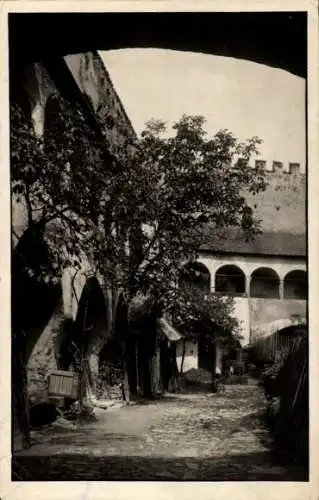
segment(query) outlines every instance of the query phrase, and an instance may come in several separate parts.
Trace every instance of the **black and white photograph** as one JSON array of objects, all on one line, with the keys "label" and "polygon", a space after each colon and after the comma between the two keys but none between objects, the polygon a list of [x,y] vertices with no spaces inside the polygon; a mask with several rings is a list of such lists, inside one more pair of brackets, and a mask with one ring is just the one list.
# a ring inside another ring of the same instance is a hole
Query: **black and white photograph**
[{"label": "black and white photograph", "polygon": [[54,481],[253,482],[309,482],[309,407],[308,276],[314,269],[308,269],[308,71],[307,67],[308,11],[183,11],[81,12],[74,12],[9,12],[8,17],[8,57],[11,238],[11,482],[45,482],[49,491]]}]

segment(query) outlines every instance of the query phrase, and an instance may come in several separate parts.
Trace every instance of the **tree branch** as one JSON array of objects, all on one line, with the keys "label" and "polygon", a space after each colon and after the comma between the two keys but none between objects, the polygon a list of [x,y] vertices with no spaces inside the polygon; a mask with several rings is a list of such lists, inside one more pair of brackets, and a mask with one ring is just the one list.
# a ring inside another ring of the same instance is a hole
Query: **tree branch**
[{"label": "tree branch", "polygon": [[24,196],[27,208],[28,224],[30,228],[33,224],[33,210],[30,198],[30,188],[28,184],[26,184],[25,187],[25,191]]}]

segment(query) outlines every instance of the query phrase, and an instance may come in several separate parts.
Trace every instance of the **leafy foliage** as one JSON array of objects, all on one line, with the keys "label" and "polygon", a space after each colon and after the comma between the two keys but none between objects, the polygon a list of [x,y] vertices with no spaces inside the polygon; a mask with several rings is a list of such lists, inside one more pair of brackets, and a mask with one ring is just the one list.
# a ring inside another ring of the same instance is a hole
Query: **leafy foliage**
[{"label": "leafy foliage", "polygon": [[[207,138],[204,128],[204,119],[200,116],[184,116],[174,125],[175,137],[165,138],[165,123],[155,120],[150,121],[139,139],[133,143],[131,139],[122,144],[117,160],[108,154],[107,137],[97,139],[82,112],[58,96],[52,96],[43,137],[36,136],[30,123],[16,106],[12,105],[11,126],[11,169],[12,191],[16,201],[26,207],[28,223],[23,239],[27,233],[41,233],[47,244],[48,253],[46,263],[38,273],[40,277],[60,277],[64,267],[78,266],[84,255],[89,257],[92,267],[101,272],[112,285],[121,288],[128,302],[139,293],[151,298],[150,308],[161,302],[164,308],[175,299],[178,277],[183,261],[196,259],[203,225],[210,224],[212,228],[241,226],[246,237],[252,237],[260,228],[242,194],[244,187],[253,193],[266,188],[262,167],[253,170],[247,167],[251,155],[257,153],[257,146],[261,141],[256,137],[241,144],[228,130],[219,131],[213,138]],[[211,298],[208,306],[217,311],[218,298]]]},{"label": "leafy foliage", "polygon": [[[254,192],[265,187],[264,179],[261,172],[253,172],[242,163],[233,163],[238,155],[244,156],[247,162],[251,153],[256,152],[257,138],[245,145],[239,144],[229,131],[221,131],[211,140],[205,140],[204,121],[202,117],[183,117],[175,126],[176,136],[165,140],[162,136],[165,130],[163,123],[153,121],[149,123],[138,146],[134,161],[134,167],[140,170],[143,183],[139,182],[131,196],[135,197],[134,205],[140,212],[138,218],[144,222],[150,230],[143,233],[144,240],[143,251],[144,263],[137,275],[141,287],[151,288],[153,283],[157,288],[164,275],[167,281],[176,282],[176,268],[170,264],[195,256],[197,251],[203,224],[210,223],[216,227],[242,225],[246,233],[252,236],[258,225],[250,215],[250,210],[241,194],[242,188],[248,186]],[[144,197],[142,190],[147,189]]]},{"label": "leafy foliage", "polygon": [[209,342],[213,342],[217,341],[230,345],[240,338],[240,325],[237,319],[233,315],[234,303],[232,297],[222,297],[211,293],[206,294],[195,288],[179,289],[175,296],[175,300],[170,305],[169,312],[177,329],[183,333],[186,338],[201,338]]},{"label": "leafy foliage", "polygon": [[[41,269],[30,266],[29,273],[41,279],[49,280],[60,276],[63,269],[69,265],[78,265],[81,253],[88,250],[87,241],[92,231],[95,207],[93,193],[96,194],[104,188],[99,181],[100,173],[103,163],[101,149],[87,147],[92,133],[78,109],[71,109],[69,104],[57,96],[53,96],[51,104],[52,115],[47,117],[43,136],[37,137],[30,121],[15,104],[11,106],[11,184],[14,201],[24,207],[27,218],[25,230],[18,240],[15,250],[16,254],[22,253],[21,248],[26,246],[26,239],[31,246],[35,239],[44,241],[47,254],[43,260]],[[94,174],[95,168],[99,175]]]}]

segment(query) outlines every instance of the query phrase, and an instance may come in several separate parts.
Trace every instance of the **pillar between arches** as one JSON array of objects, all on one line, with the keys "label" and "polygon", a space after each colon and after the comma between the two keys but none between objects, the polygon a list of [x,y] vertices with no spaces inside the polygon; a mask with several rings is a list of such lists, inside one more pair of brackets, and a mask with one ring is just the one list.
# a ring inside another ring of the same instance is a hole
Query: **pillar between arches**
[{"label": "pillar between arches", "polygon": [[248,299],[250,298],[250,285],[251,275],[249,274],[245,274],[245,292]]}]

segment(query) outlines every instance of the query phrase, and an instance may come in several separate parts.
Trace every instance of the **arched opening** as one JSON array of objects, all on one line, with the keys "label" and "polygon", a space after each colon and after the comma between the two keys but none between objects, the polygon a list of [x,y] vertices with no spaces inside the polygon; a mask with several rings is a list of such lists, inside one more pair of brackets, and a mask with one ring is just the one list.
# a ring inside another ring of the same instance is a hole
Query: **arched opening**
[{"label": "arched opening", "polygon": [[193,262],[184,266],[181,272],[180,277],[179,284],[182,289],[187,292],[193,291],[196,292],[200,292],[206,294],[210,292],[211,286],[211,278],[210,273],[207,267],[203,264],[199,262]]},{"label": "arched opening", "polygon": [[123,347],[122,343],[124,339],[127,339],[128,317],[128,311],[126,303],[121,293],[117,304],[115,317],[114,334],[109,337],[99,353],[98,366],[100,386],[98,388],[99,393],[98,396],[106,399],[122,397],[122,390],[121,386],[123,382]]},{"label": "arched opening", "polygon": [[55,131],[55,132],[59,131],[62,124],[61,111],[60,98],[58,94],[54,93],[49,96],[46,101],[45,110],[45,117],[44,122],[45,128],[44,126],[45,131]]},{"label": "arched opening", "polygon": [[[20,118],[24,120],[27,125],[32,129],[31,110],[31,103],[28,95],[25,89],[20,85],[12,77],[12,83],[10,83],[10,105],[17,107],[22,115]],[[11,120],[16,119],[16,116],[11,116]]]},{"label": "arched opening", "polygon": [[288,299],[307,300],[308,290],[307,272],[300,270],[295,270],[290,272],[285,276],[284,281],[284,298]]},{"label": "arched opening", "polygon": [[87,280],[83,289],[79,303],[77,316],[75,322],[66,322],[63,334],[58,351],[58,365],[60,369],[67,370],[72,366],[77,369],[82,359],[86,354],[90,353],[98,354],[102,346],[106,341],[109,329],[108,320],[107,307],[104,295],[100,286],[96,278],[92,277]]},{"label": "arched opening", "polygon": [[[23,332],[22,336],[24,340],[26,361],[28,361],[37,342],[50,319],[54,311],[62,299],[62,290],[60,280],[46,282],[41,275],[44,271],[50,273],[51,269],[48,247],[43,239],[43,235],[37,231],[27,230],[20,239],[16,248],[12,250],[11,269],[11,300],[12,328],[17,332]],[[21,335],[19,335],[21,341]]]},{"label": "arched opening", "polygon": [[251,276],[250,287],[250,296],[257,298],[280,298],[279,290],[279,286],[280,280],[278,274],[273,270],[269,268],[258,268],[253,272]]},{"label": "arched opening", "polygon": [[216,292],[228,295],[240,295],[245,293],[245,275],[243,271],[239,267],[232,265],[225,265],[218,269],[215,275],[215,290]]},{"label": "arched opening", "polygon": [[[307,23],[306,12],[281,12],[252,14],[248,12],[229,13],[221,12],[186,12],[182,13],[170,12],[151,12],[103,13],[99,12],[94,14],[72,13],[57,14],[53,23],[51,19],[52,14],[44,14],[39,17],[33,16],[26,23],[25,14],[15,14],[10,20],[10,59],[26,56],[40,61],[42,56],[50,54],[53,59],[61,54],[81,53],[99,50],[125,49],[131,47],[141,48],[146,47],[168,48],[172,50],[180,50],[197,51],[231,57],[240,57],[289,71],[305,78],[307,70],[306,56],[307,52],[307,42],[306,29]],[[57,33],[57,25],[59,30],[57,44],[52,48],[51,41]],[[270,30],[272,34],[272,44],[267,38]],[[281,42],[281,51],[274,49]],[[41,44],[37,37],[41,33]],[[214,38],[210,35],[214,31]]]}]

